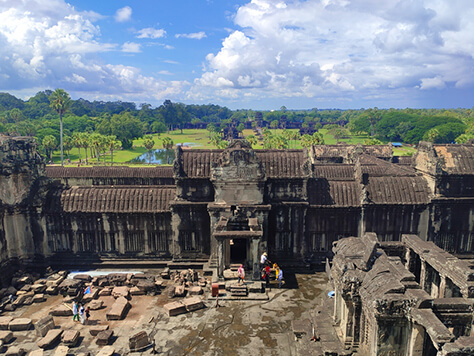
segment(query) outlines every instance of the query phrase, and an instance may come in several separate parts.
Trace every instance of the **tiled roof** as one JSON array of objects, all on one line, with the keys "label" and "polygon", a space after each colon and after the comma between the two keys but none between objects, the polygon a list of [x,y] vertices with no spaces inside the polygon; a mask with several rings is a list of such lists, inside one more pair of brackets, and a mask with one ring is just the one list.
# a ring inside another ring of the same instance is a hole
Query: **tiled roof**
[{"label": "tiled roof", "polygon": [[354,181],[328,181],[325,179],[317,179],[315,184],[308,188],[308,192],[309,200],[311,205],[325,205],[335,207],[347,207],[360,206],[360,193],[361,195],[360,185]]},{"label": "tiled roof", "polygon": [[354,180],[354,165],[344,164],[329,164],[325,165],[321,164],[315,164],[313,167],[313,173],[315,178],[325,178],[329,180]]},{"label": "tiled roof", "polygon": [[256,150],[255,152],[259,161],[264,165],[266,177],[271,178],[285,178],[300,177],[304,176],[303,166],[307,161],[306,150]]},{"label": "tiled roof", "polygon": [[442,169],[446,172],[450,174],[474,174],[474,145],[469,145],[434,145],[434,148],[439,158],[442,165]]},{"label": "tiled roof", "polygon": [[369,194],[369,198],[373,203],[380,204],[427,204],[429,201],[429,189],[426,181],[424,178],[416,176],[401,177],[384,176],[380,177],[370,177],[369,182],[367,186],[367,190]]},{"label": "tiled roof", "polygon": [[143,167],[127,167],[123,166],[113,167],[72,167],[46,166],[46,175],[51,178],[107,178],[111,177],[118,178],[142,178],[146,177],[153,178],[173,178],[173,167],[169,166]]},{"label": "tiled roof", "polygon": [[211,150],[189,149],[184,149],[182,153],[181,157],[183,169],[187,177],[192,178],[206,178],[210,177],[211,171],[211,161],[217,159],[222,150]]},{"label": "tiled roof", "polygon": [[57,193],[60,195],[53,200],[50,209],[56,211],[90,213],[152,213],[165,212],[170,210],[169,205],[170,201],[174,199],[176,194],[175,187],[156,187],[145,186],[141,187],[133,186],[119,187],[121,186],[80,187],[75,186]]}]

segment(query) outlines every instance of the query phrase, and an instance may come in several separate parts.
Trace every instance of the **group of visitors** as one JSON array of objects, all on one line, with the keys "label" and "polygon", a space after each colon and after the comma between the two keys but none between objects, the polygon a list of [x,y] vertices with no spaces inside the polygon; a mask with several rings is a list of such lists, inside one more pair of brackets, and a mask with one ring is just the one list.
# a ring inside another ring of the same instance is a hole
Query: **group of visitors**
[{"label": "group of visitors", "polygon": [[261,255],[260,262],[262,273],[262,279],[264,279],[266,283],[266,287],[269,288],[270,286],[270,282],[271,266],[272,266],[275,272],[275,277],[278,281],[279,288],[281,288],[283,281],[283,272],[281,268],[279,267],[277,263],[273,263],[273,267],[271,262],[268,258],[268,256],[266,252],[265,252]]},{"label": "group of visitors", "polygon": [[74,299],[72,308],[73,316],[73,321],[79,321],[82,323],[81,324],[85,325],[87,321],[90,317],[90,309],[88,305],[86,309],[83,304],[78,304]]}]

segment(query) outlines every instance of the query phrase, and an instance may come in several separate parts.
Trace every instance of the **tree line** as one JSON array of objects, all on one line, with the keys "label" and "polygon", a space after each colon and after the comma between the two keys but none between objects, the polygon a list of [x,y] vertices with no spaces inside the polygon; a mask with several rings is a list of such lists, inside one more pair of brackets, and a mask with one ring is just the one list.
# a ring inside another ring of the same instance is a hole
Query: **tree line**
[{"label": "tree line", "polygon": [[[186,126],[209,127],[213,130],[216,143],[223,127],[232,126],[241,131],[244,127],[261,128],[265,147],[290,147],[292,139],[289,134],[277,135],[266,129],[301,127],[313,129],[313,133],[301,136],[302,144],[320,143],[323,138],[316,134],[321,127],[331,129],[335,138],[350,135],[370,135],[372,142],[390,142],[397,141],[416,144],[419,140],[428,140],[436,143],[465,142],[474,138],[474,110],[465,108],[455,109],[381,109],[375,108],[351,110],[326,109],[290,110],[283,106],[277,110],[265,111],[243,110],[232,110],[215,104],[201,105],[188,105],[165,100],[162,105],[155,108],[145,102],[139,105],[129,102],[121,102],[89,101],[84,99],[72,100],[66,92],[68,104],[64,111],[54,103],[55,91],[45,90],[24,101],[8,93],[0,93],[0,133],[12,135],[35,136],[45,152],[50,153],[55,145],[63,146],[67,152],[67,147],[79,147],[81,134],[86,134],[89,139],[95,141],[82,148],[85,160],[89,149],[89,157],[97,158],[104,149],[113,150],[119,147],[126,149],[132,147],[133,140],[152,133],[161,133],[177,129],[183,130]],[[65,142],[61,145],[61,136]]]}]

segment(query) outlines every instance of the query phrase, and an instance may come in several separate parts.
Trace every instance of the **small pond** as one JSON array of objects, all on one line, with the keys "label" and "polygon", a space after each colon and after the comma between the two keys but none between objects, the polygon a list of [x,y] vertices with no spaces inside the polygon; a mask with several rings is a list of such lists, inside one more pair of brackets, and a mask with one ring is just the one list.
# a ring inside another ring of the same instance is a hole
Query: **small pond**
[{"label": "small pond", "polygon": [[174,160],[175,156],[174,149],[157,149],[151,150],[146,152],[139,156],[131,160],[130,163],[156,164],[158,165],[165,164],[172,164]]}]

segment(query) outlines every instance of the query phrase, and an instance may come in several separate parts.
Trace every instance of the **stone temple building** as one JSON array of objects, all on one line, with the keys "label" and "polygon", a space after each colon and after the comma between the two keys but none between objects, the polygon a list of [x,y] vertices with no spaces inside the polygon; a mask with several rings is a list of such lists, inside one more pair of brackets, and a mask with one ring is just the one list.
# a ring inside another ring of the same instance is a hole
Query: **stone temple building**
[{"label": "stone temple building", "polygon": [[403,235],[417,235],[422,241],[431,241],[445,251],[461,256],[473,254],[474,220],[474,145],[437,145],[421,142],[414,157],[396,157],[389,146],[320,146],[299,150],[253,150],[246,141],[235,140],[224,150],[177,149],[174,166],[141,168],[119,167],[46,167],[43,159],[37,154],[35,139],[22,137],[0,137],[0,254],[2,277],[5,281],[11,271],[23,266],[114,260],[168,261],[172,263],[191,261],[217,268],[220,276],[229,264],[244,262],[258,279],[259,255],[266,250],[270,259],[286,266],[309,266],[322,263],[332,256],[332,243],[342,238],[376,232],[379,242],[402,241]]}]

